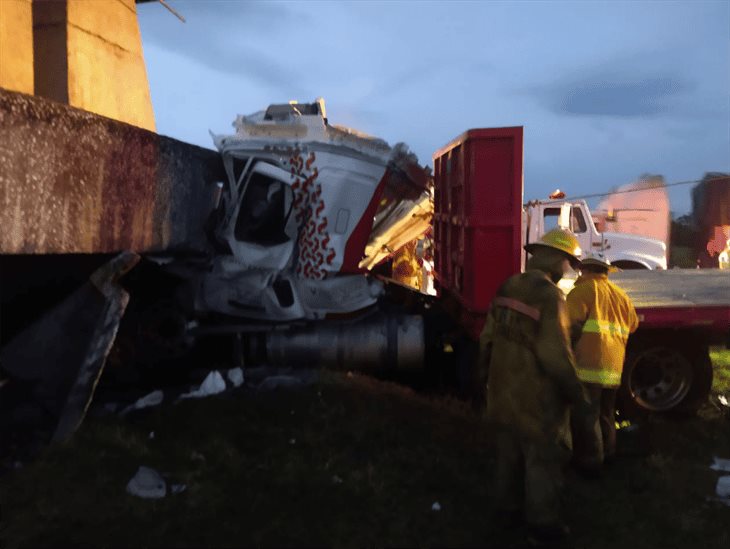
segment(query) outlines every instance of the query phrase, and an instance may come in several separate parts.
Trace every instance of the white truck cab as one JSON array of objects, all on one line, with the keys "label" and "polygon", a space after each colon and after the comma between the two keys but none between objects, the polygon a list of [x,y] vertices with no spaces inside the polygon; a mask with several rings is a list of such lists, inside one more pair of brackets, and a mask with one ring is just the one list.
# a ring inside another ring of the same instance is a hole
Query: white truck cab
[{"label": "white truck cab", "polygon": [[569,229],[575,233],[584,252],[599,251],[616,266],[623,269],[667,269],[666,245],[662,241],[651,238],[619,233],[607,232],[601,233],[596,228],[587,204],[584,200],[570,201],[562,199],[543,201],[531,201],[523,207],[523,243],[533,242],[552,229],[558,227]]}]

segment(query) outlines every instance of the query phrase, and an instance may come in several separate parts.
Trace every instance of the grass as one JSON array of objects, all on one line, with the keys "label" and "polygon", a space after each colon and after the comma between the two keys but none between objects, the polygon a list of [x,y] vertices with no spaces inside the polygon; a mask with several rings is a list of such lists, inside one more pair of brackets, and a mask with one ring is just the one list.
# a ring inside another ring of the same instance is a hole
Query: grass
[{"label": "grass", "polygon": [[723,394],[730,399],[730,351],[721,347],[715,347],[710,350],[710,357],[714,367],[713,386],[713,391],[719,394]]},{"label": "grass", "polygon": [[[490,435],[479,416],[457,400],[422,396],[406,388],[357,375],[325,374],[317,384],[300,390],[255,394],[242,391],[229,396],[167,405],[124,421],[117,418],[89,418],[71,442],[48,448],[35,463],[0,478],[0,547],[87,547],[372,546],[522,546],[522,532],[505,532],[490,519],[493,458]],[[643,455],[619,460],[601,479],[590,483],[567,477],[565,515],[574,532],[578,547],[730,547],[729,508],[710,500],[718,474],[708,468],[713,456],[730,458],[730,419],[710,404],[696,418],[679,422],[654,420],[640,426],[637,434],[620,432],[619,445],[644,447]],[[125,493],[125,485],[140,465],[150,466],[187,485],[185,492],[159,500],[141,500]],[[730,352],[713,353],[717,368],[716,388],[724,392],[730,370]],[[431,511],[432,503],[439,502],[442,511]]]}]

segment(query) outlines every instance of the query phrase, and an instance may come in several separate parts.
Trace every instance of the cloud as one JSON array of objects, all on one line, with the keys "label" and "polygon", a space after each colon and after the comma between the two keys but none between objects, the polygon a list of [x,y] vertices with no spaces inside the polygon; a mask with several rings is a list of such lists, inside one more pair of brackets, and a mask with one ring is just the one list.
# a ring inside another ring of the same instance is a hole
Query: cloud
[{"label": "cloud", "polygon": [[608,72],[590,74],[576,78],[567,78],[554,85],[537,89],[534,92],[549,109],[557,114],[585,116],[633,118],[640,117],[651,117],[672,111],[682,98],[692,87],[686,80],[673,74],[665,73],[634,75]]},{"label": "cloud", "polygon": [[286,34],[294,23],[306,24],[308,14],[299,12],[285,4],[258,2],[199,2],[171,2],[172,6],[186,18],[186,24],[181,23],[161,6],[156,4],[137,6],[144,40],[161,48],[181,55],[212,69],[253,79],[288,96],[307,95],[308,91],[301,84],[301,75],[297,69],[296,51],[289,58],[262,50],[261,44],[269,44],[279,36],[286,42]]}]

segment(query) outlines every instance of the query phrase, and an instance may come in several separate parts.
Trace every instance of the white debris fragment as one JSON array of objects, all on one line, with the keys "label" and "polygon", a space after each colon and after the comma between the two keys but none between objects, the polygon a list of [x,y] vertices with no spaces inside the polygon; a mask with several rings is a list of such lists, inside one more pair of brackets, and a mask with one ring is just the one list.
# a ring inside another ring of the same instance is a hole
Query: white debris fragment
[{"label": "white debris fragment", "polygon": [[725,475],[718,478],[716,486],[716,493],[718,497],[718,501],[722,502],[725,506],[730,506],[730,475]]},{"label": "white debris fragment", "polygon": [[171,494],[178,494],[183,492],[187,490],[187,485],[183,484],[172,484],[170,488]]},{"label": "white debris fragment", "polygon": [[132,404],[126,407],[119,415],[124,416],[131,412],[131,411],[159,405],[163,402],[164,394],[162,390],[156,390],[142,397]]},{"label": "white debris fragment", "polygon": [[198,388],[188,393],[180,395],[180,399],[195,398],[201,398],[217,394],[225,391],[226,385],[222,375],[216,370],[209,373],[208,375]]},{"label": "white debris fragment", "polygon": [[148,439],[152,440],[155,439],[155,432],[153,431],[151,431],[148,436]]},{"label": "white debris fragment", "polygon": [[334,475],[332,478],[332,482],[335,484],[341,484],[343,483],[343,479],[337,475]]},{"label": "white debris fragment", "polygon": [[289,441],[290,446],[291,445],[295,445],[296,444],[296,440],[295,438],[291,438]]},{"label": "white debris fragment", "polygon": [[434,502],[432,505],[431,510],[436,512],[441,510],[441,506],[439,502]]},{"label": "white debris fragment", "polygon": [[726,472],[730,472],[730,459],[721,458],[713,457],[714,461],[710,468],[713,470]]},{"label": "white debris fragment", "polygon": [[145,499],[157,499],[165,497],[167,490],[166,483],[162,476],[155,470],[144,466],[140,466],[136,474],[131,478],[126,487],[126,491],[130,494]]},{"label": "white debris fragment", "polygon": [[234,387],[239,388],[244,382],[244,377],[243,370],[239,367],[231,369],[229,369],[226,373],[227,380],[232,383]]},{"label": "white debris fragment", "polygon": [[719,395],[718,398],[718,400],[723,406],[730,407],[730,403],[729,403],[727,398],[723,395]]}]

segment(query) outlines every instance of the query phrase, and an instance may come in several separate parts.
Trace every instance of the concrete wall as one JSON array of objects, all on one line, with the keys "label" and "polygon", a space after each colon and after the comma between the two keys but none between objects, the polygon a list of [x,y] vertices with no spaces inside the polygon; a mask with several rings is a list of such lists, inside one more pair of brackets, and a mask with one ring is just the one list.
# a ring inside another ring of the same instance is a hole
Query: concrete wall
[{"label": "concrete wall", "polygon": [[0,87],[15,91],[34,93],[33,42],[33,36],[32,9],[31,0],[0,0]]},{"label": "concrete wall", "polygon": [[208,245],[204,230],[217,181],[225,179],[220,155],[216,152],[157,135],[151,132],[48,100],[0,89],[0,196],[0,254],[95,253],[111,253],[122,250],[143,252],[175,249],[206,250]]}]

